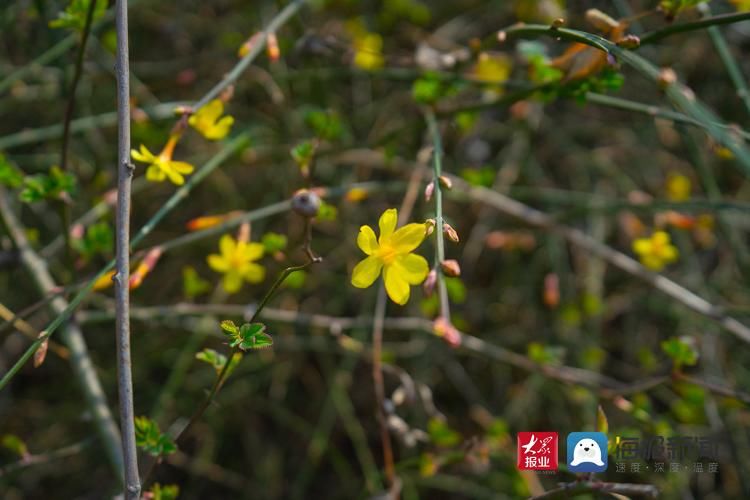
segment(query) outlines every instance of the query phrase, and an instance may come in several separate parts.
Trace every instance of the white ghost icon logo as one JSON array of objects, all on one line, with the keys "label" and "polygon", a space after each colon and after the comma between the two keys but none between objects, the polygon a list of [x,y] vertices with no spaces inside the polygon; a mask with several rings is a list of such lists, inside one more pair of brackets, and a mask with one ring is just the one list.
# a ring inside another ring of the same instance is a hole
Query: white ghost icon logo
[{"label": "white ghost icon logo", "polygon": [[602,460],[601,450],[598,443],[592,439],[584,438],[579,441],[575,446],[573,453],[573,461],[569,464],[572,466],[576,466],[582,463],[592,463],[602,467],[604,464]]}]

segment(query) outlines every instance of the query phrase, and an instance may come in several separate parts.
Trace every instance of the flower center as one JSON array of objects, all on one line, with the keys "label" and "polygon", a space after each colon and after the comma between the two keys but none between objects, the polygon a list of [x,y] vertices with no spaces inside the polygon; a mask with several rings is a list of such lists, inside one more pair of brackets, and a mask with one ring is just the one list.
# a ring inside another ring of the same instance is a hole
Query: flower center
[{"label": "flower center", "polygon": [[387,243],[381,243],[378,251],[377,256],[387,265],[391,264],[395,260],[398,255],[397,251],[394,247]]}]

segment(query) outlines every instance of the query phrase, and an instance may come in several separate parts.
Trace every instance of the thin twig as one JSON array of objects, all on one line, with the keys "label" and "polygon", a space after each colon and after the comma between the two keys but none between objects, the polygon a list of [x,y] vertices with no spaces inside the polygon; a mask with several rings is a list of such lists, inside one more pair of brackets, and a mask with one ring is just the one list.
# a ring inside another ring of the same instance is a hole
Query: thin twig
[{"label": "thin twig", "polygon": [[135,432],[133,391],[130,340],[129,291],[131,190],[134,166],[130,160],[130,81],[128,37],[128,7],[127,0],[118,0],[116,6],[117,58],[116,71],[117,77],[118,137],[116,242],[116,259],[114,281],[115,285],[117,362],[118,387],[124,463],[125,491],[125,499],[136,500],[140,498],[141,486],[139,476]]},{"label": "thin twig", "polygon": [[[29,338],[33,340],[37,339],[41,332],[40,332],[16,313],[9,309],[2,303],[0,303],[0,317]],[[63,359],[69,359],[70,355],[70,351],[64,347],[54,342],[49,342],[49,349]]]},{"label": "thin twig", "polygon": [[33,466],[46,464],[60,459],[69,457],[81,453],[84,449],[92,444],[93,439],[89,438],[77,443],[44,453],[33,454],[17,462],[0,467],[0,477],[3,477],[22,469]]},{"label": "thin twig", "polygon": [[[122,460],[120,434],[107,404],[106,397],[89,354],[83,334],[77,324],[70,322],[62,329],[61,338],[71,352],[70,361],[77,380],[84,394],[88,408],[109,460],[118,478],[122,481],[123,458]],[[11,209],[6,190],[0,186],[0,214],[4,220],[10,235],[20,252],[22,262],[42,294],[47,295],[57,288],[47,268],[45,261],[39,257],[29,244],[23,227]],[[23,362],[16,363],[3,378],[2,385],[6,385],[12,377],[35,352],[49,336],[49,332],[45,330],[26,352],[22,358]],[[57,295],[49,304],[51,310],[60,318],[64,317],[64,312],[71,309],[70,304],[61,296]],[[60,320],[61,325],[65,320]]]}]

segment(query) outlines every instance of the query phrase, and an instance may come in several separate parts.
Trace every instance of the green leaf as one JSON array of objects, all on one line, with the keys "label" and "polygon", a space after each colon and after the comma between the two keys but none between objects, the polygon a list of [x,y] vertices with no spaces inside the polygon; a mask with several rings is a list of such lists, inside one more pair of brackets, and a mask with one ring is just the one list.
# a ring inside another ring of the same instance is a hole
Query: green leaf
[{"label": "green leaf", "polygon": [[324,140],[333,141],[340,138],[343,133],[343,126],[340,118],[336,112],[329,112],[317,109],[309,109],[304,115],[304,120],[306,125],[311,128],[317,137]]},{"label": "green leaf", "polygon": [[24,441],[17,436],[12,434],[5,434],[0,441],[3,447],[9,450],[17,455],[22,459],[30,456],[27,446]]},{"label": "green leaf", "polygon": [[261,241],[265,249],[266,253],[272,254],[276,252],[284,250],[287,246],[288,242],[287,236],[282,234],[271,232],[267,232],[269,233],[264,234]]},{"label": "green leaf", "polygon": [[329,204],[322,200],[320,206],[316,219],[320,221],[336,221],[338,214],[338,209],[333,205]]},{"label": "green leaf", "polygon": [[254,349],[260,349],[272,346],[273,342],[272,338],[265,332],[266,326],[261,323],[246,323],[238,328],[230,321],[223,321],[222,327],[231,340],[230,347],[237,347],[244,351]]},{"label": "green leaf", "polygon": [[49,22],[50,28],[65,28],[80,32],[84,29],[89,8],[92,1],[96,1],[92,18],[92,23],[100,18],[105,12],[107,8],[107,0],[72,0],[66,9],[58,14],[58,18]]},{"label": "green leaf", "polygon": [[136,417],[134,421],[135,425],[136,443],[137,446],[153,456],[162,456],[174,453],[177,449],[176,445],[170,436],[161,433],[157,423],[144,416]]},{"label": "green leaf", "polygon": [[559,347],[550,347],[538,342],[532,342],[527,346],[528,357],[535,362],[541,364],[549,364],[556,365],[561,363],[563,358],[564,350]]},{"label": "green leaf", "polygon": [[33,176],[28,176],[24,178],[24,188],[19,195],[20,200],[25,202],[30,203],[47,199],[60,199],[63,193],[71,194],[75,191],[76,183],[75,177],[71,174],[63,171],[57,166],[54,166],[50,169],[49,174],[41,174]]},{"label": "green leaf", "polygon": [[694,7],[702,3],[704,3],[708,0],[661,0],[659,4],[660,9],[664,12],[666,16],[670,19],[674,18],[682,10]]},{"label": "green leaf", "polygon": [[444,89],[442,83],[435,75],[428,74],[423,77],[418,79],[413,83],[412,90],[412,97],[417,103],[424,104],[432,104],[439,100],[444,93]]},{"label": "green leaf", "polygon": [[226,332],[231,335],[235,335],[239,333],[239,329],[235,324],[233,321],[229,320],[223,320],[220,325],[222,329]]},{"label": "green leaf", "polygon": [[427,430],[431,440],[434,444],[440,447],[451,447],[457,445],[461,440],[461,435],[449,427],[445,421],[437,418],[432,418],[428,423]]},{"label": "green leaf", "polygon": [[674,370],[678,370],[683,366],[691,366],[696,364],[698,359],[698,353],[693,339],[689,337],[683,337],[677,338],[673,337],[661,343],[662,350],[672,359]]},{"label": "green leaf", "polygon": [[8,161],[4,155],[0,153],[0,184],[13,189],[19,187],[23,182],[23,173]]},{"label": "green leaf", "polygon": [[156,482],[149,491],[151,495],[151,500],[174,500],[178,498],[179,492],[179,486],[172,484],[163,486]]},{"label": "green leaf", "polygon": [[114,237],[112,227],[106,222],[100,222],[89,226],[83,239],[74,244],[82,255],[84,260],[88,261],[93,257],[100,254],[105,256],[111,253],[114,243]]},{"label": "green leaf", "polygon": [[183,287],[183,292],[186,298],[191,300],[200,295],[207,293],[211,289],[211,285],[208,281],[201,278],[193,266],[186,266],[182,269]]},{"label": "green leaf", "polygon": [[295,162],[301,169],[305,169],[309,168],[311,162],[315,151],[315,148],[311,140],[305,140],[294,147],[290,152],[291,156]]}]

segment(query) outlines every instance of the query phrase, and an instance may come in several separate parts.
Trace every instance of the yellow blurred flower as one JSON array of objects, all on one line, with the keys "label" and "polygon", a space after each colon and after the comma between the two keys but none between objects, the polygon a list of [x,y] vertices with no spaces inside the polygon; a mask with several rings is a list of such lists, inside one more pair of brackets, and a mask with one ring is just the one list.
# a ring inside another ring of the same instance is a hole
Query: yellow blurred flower
[{"label": "yellow blurred flower", "polygon": [[494,84],[505,82],[509,77],[511,69],[511,63],[510,58],[503,54],[493,54],[484,52],[479,55],[478,60],[473,70],[474,77],[480,82]]},{"label": "yellow blurred flower", "polygon": [[384,59],[382,53],[383,40],[379,34],[365,32],[359,33],[354,37],[353,44],[355,52],[353,63],[356,67],[369,71],[377,70],[384,65]]},{"label": "yellow blurred flower", "polygon": [[675,202],[687,201],[690,197],[691,191],[691,182],[689,178],[683,175],[672,172],[668,176],[666,182],[666,193],[668,200]]},{"label": "yellow blurred flower", "polygon": [[750,0],[730,0],[730,4],[731,3],[735,6],[737,10],[741,12],[750,11]]},{"label": "yellow blurred flower", "polygon": [[234,118],[231,115],[221,116],[224,111],[224,103],[219,99],[214,99],[202,107],[189,117],[188,123],[208,140],[220,140],[227,136],[234,122]]},{"label": "yellow blurred flower", "polygon": [[207,257],[208,265],[215,271],[224,274],[223,281],[223,287],[229,293],[236,293],[241,289],[243,282],[256,283],[263,281],[265,274],[265,268],[255,262],[263,256],[264,248],[262,244],[242,241],[236,241],[231,235],[223,235],[219,242],[220,254],[212,254]]},{"label": "yellow blurred flower", "polygon": [[109,271],[97,279],[94,283],[92,289],[95,291],[99,291],[104,290],[108,288],[114,284],[112,279],[116,271]]},{"label": "yellow blurred flower", "polygon": [[679,256],[677,248],[671,243],[669,234],[663,231],[655,231],[650,237],[637,239],[632,243],[633,250],[639,257],[642,264],[647,267],[655,271],[660,271],[668,264],[675,262]]},{"label": "yellow blurred flower", "polygon": [[180,185],[184,184],[184,175],[192,173],[195,168],[188,163],[172,160],[173,152],[179,138],[177,135],[172,135],[165,146],[161,153],[157,156],[153,154],[143,145],[140,146],[140,152],[135,150],[131,150],[131,156],[137,161],[149,164],[146,173],[147,180],[157,182],[163,181],[167,178],[176,185]]},{"label": "yellow blurred flower", "polygon": [[408,224],[396,230],[398,215],[396,209],[387,209],[379,219],[380,238],[376,240],[376,235],[370,226],[361,226],[357,241],[358,247],[369,256],[357,264],[353,270],[351,282],[355,287],[366,288],[372,285],[379,276],[382,268],[385,287],[389,297],[397,304],[405,305],[410,296],[410,286],[422,283],[430,270],[425,257],[411,253],[422,243],[426,236],[426,225],[422,223]]},{"label": "yellow blurred flower", "polygon": [[362,188],[352,188],[346,193],[345,197],[346,201],[352,202],[354,203],[362,201],[368,198],[368,191]]}]

